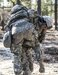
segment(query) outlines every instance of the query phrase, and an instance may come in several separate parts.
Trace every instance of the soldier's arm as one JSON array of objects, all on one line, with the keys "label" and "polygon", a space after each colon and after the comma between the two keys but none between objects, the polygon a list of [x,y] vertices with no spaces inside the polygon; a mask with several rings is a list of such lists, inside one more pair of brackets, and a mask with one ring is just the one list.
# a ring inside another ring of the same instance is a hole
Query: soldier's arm
[{"label": "soldier's arm", "polygon": [[43,29],[40,36],[39,35],[38,39],[41,44],[45,38],[46,30]]}]

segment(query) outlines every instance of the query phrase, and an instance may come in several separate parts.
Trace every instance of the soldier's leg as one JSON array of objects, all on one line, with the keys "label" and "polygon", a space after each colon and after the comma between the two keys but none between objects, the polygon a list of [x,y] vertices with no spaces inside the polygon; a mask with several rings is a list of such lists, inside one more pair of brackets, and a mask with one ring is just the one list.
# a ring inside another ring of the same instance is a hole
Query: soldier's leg
[{"label": "soldier's leg", "polygon": [[15,75],[21,75],[22,71],[22,66],[19,59],[20,59],[18,55],[14,55],[14,69]]},{"label": "soldier's leg", "polygon": [[39,63],[40,67],[39,72],[41,72],[41,73],[45,71],[43,63],[42,51],[40,48],[40,45],[37,45],[35,49],[36,56],[37,60]]},{"label": "soldier's leg", "polygon": [[40,58],[39,63],[40,67],[39,72],[42,72],[40,73],[45,72],[45,70],[43,62],[43,49],[41,44],[40,46],[40,50],[39,54]]},{"label": "soldier's leg", "polygon": [[21,75],[22,71],[22,70],[21,57],[22,51],[20,47],[17,46],[17,47],[14,53],[14,69],[15,75]]},{"label": "soldier's leg", "polygon": [[[45,70],[43,62],[42,55],[40,55],[40,58],[39,63],[40,67],[39,72],[42,72],[40,73],[45,72]],[[40,53],[41,53],[41,52],[40,51]]]},{"label": "soldier's leg", "polygon": [[23,56],[22,54],[22,60],[23,70],[23,72],[24,70],[23,75],[31,75],[31,72],[29,68],[29,64],[28,57],[26,55],[26,50],[28,49],[24,48],[23,49],[23,54],[22,52]]},{"label": "soldier's leg", "polygon": [[31,51],[32,53],[32,48],[28,48],[28,50],[26,50],[26,55],[29,63],[29,67],[31,72],[33,71],[33,61]]}]

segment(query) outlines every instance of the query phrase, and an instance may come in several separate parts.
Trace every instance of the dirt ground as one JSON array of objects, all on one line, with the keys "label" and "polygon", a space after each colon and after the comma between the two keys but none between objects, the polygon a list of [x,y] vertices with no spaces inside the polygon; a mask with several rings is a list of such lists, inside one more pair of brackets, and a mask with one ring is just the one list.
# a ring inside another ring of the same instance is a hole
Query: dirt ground
[{"label": "dirt ground", "polygon": [[[10,50],[7,48],[4,47],[3,44],[0,38],[0,75],[16,75],[14,74],[14,69],[13,69],[13,54],[10,52]],[[45,73],[39,73],[39,64],[35,62],[34,62],[34,71],[32,72],[32,75],[58,75],[58,62],[53,62],[53,61],[52,62],[44,62],[44,66],[45,66]],[[47,45],[50,47],[50,46],[53,46],[54,47],[54,45],[51,44],[50,42],[51,42],[51,40],[48,41],[48,44],[47,41],[45,40],[45,43],[42,44],[45,46],[45,48],[47,48]],[[47,34],[49,34],[49,36],[50,38],[49,39],[52,39],[50,36],[51,36],[50,32],[53,32],[53,30],[47,32]],[[54,34],[55,36],[52,37],[56,37],[58,39],[58,37],[56,36],[56,34],[58,35],[56,30]],[[47,35],[46,35],[46,39],[47,39]],[[58,44],[56,45],[57,46]],[[48,57],[49,58],[49,56]],[[1,33],[1,32],[0,32]],[[56,34],[55,33],[56,33]],[[53,39],[54,39],[54,38]],[[46,43],[47,43],[47,44]],[[46,55],[47,56],[47,55]],[[52,56],[53,57],[53,56]],[[53,59],[53,58],[52,59]]]},{"label": "dirt ground", "polygon": [[[0,75],[16,75],[14,74],[13,63],[12,64],[13,61],[13,54],[11,54],[10,50],[2,47],[0,49]],[[33,75],[58,75],[58,63],[44,63],[45,69],[45,73],[39,73],[39,64],[38,63],[34,63],[34,70],[32,74]],[[0,45],[1,47],[2,45],[3,44]]]}]

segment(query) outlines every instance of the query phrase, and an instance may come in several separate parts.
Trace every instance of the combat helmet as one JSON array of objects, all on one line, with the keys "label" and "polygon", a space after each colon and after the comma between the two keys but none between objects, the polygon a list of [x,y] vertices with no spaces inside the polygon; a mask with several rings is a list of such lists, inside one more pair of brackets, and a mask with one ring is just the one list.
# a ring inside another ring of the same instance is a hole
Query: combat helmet
[{"label": "combat helmet", "polygon": [[45,20],[47,25],[47,29],[48,29],[52,28],[53,22],[53,21],[52,17],[48,16],[43,16],[44,20]]}]

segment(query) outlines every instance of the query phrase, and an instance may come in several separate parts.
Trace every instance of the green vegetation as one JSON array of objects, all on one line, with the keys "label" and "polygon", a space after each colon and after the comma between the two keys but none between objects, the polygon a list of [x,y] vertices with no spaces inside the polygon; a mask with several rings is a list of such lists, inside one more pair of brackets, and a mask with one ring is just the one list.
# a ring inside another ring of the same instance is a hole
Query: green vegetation
[{"label": "green vegetation", "polygon": [[[42,15],[54,15],[52,14],[54,12],[54,4],[53,4],[53,0],[41,0],[41,11],[43,12],[41,13]],[[35,2],[35,4],[32,4],[32,2],[33,0],[7,0],[8,2],[11,2],[11,4],[15,5],[16,4],[16,1],[21,1],[22,4],[27,7],[29,8],[33,8],[34,7],[35,10],[37,8],[37,3]],[[4,0],[0,0],[0,2]],[[34,6],[32,7],[32,6]]]},{"label": "green vegetation", "polygon": [[42,5],[41,9],[42,11],[42,15],[52,15],[52,14],[54,11],[54,5],[52,0],[42,0],[42,4],[40,5]]}]

